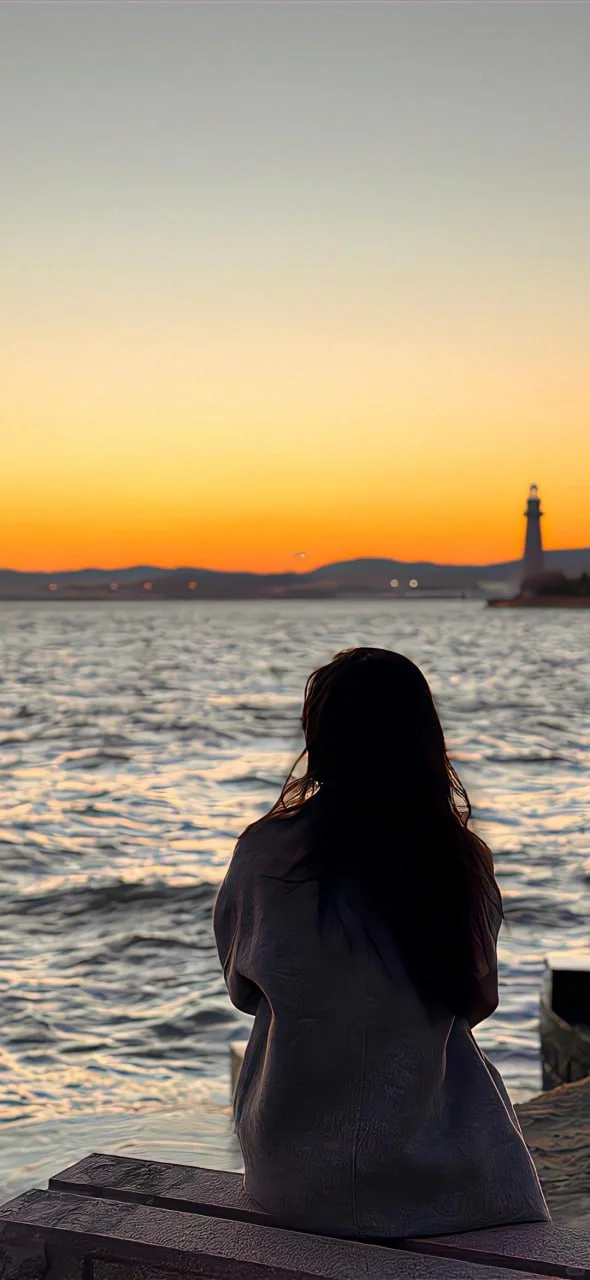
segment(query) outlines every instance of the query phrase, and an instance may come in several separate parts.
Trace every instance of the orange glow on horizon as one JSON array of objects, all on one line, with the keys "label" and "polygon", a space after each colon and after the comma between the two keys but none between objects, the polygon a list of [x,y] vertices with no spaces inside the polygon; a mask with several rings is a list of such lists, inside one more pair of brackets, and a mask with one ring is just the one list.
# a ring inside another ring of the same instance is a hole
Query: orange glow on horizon
[{"label": "orange glow on horizon", "polygon": [[[524,543],[524,483],[502,511],[495,504],[486,509],[483,501],[460,511],[426,511],[423,503],[401,513],[382,506],[348,508],[346,513],[326,512],[302,519],[296,514],[233,512],[209,520],[179,516],[171,523],[169,512],[140,519],[130,528],[128,518],[118,519],[112,511],[110,526],[99,527],[99,512],[71,509],[65,519],[37,510],[36,519],[26,523],[18,555],[4,558],[3,567],[32,572],[55,572],[91,567],[113,569],[139,565],[264,572],[303,572],[331,562],[360,558],[381,557],[404,561],[482,564],[520,559]],[[566,510],[562,520],[550,508],[541,526],[546,549],[585,546],[584,526]],[[307,548],[303,557],[294,549],[302,543]],[[9,540],[3,535],[4,548]]]},{"label": "orange glow on horizon", "polygon": [[[119,568],[135,564],[284,572],[362,556],[475,564],[517,559],[522,555],[526,495],[531,481],[539,483],[544,513],[543,538],[548,549],[590,545],[590,447],[587,385],[573,376],[587,356],[572,346],[543,355],[530,337],[518,360],[505,349],[485,359],[467,331],[441,349],[407,333],[403,344],[383,334],[330,333],[320,344],[295,332],[252,334],[246,351],[209,336],[204,364],[190,354],[190,333],[180,332],[163,349],[153,334],[139,333],[127,342],[105,330],[49,340],[35,349],[13,330],[4,334],[8,356],[1,394],[4,421],[9,424],[9,445],[0,474],[0,564],[17,569],[53,571],[82,567]],[[39,377],[27,377],[31,359]]]}]

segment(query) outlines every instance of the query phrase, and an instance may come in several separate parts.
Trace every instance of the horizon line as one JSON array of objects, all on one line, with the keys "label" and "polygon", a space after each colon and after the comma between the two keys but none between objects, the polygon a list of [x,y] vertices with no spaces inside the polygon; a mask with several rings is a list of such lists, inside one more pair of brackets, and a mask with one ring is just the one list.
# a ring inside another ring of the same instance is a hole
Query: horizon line
[{"label": "horizon line", "polygon": [[[467,568],[485,568],[499,564],[514,565],[522,562],[524,555],[507,560],[490,560],[485,562],[463,561],[440,561],[424,559],[408,560],[399,559],[394,556],[382,555],[360,556],[322,562],[308,569],[286,568],[282,570],[270,571],[251,569],[230,569],[212,568],[205,565],[186,564],[168,566],[154,563],[148,564],[135,563],[110,567],[103,567],[99,565],[84,565],[79,567],[43,569],[16,569],[9,566],[0,566],[0,573],[18,574],[23,576],[34,575],[48,576],[52,575],[95,572],[104,574],[146,569],[167,573],[177,573],[186,571],[225,574],[249,574],[260,577],[281,576],[287,574],[300,575],[333,565],[353,563],[357,561],[385,561],[399,565],[411,565],[420,564],[438,568],[448,567]],[[543,547],[544,554],[590,552],[590,545],[577,547]]]}]

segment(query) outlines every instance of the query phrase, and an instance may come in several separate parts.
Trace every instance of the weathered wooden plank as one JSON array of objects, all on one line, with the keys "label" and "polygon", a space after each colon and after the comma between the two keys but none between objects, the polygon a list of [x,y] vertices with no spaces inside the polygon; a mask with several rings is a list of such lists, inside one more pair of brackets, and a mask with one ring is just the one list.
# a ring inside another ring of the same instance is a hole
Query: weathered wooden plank
[{"label": "weathered wooden plank", "polygon": [[[97,1195],[104,1195],[186,1211],[276,1226],[244,1192],[241,1174],[95,1154],[57,1175],[49,1183],[52,1188]],[[527,1224],[445,1237],[394,1242],[398,1248],[447,1257],[455,1257],[485,1264],[493,1262],[500,1266],[524,1267],[546,1274],[590,1280],[590,1233],[550,1224]]]},{"label": "weathered wooden plank", "polygon": [[[174,1271],[203,1280],[311,1280],[311,1276],[347,1280],[491,1280],[492,1271],[469,1262],[437,1258],[359,1243],[320,1237],[228,1219],[198,1215],[125,1202],[57,1192],[30,1191],[0,1209],[0,1253],[26,1241],[33,1254],[42,1241],[49,1264],[54,1246],[77,1257],[101,1258],[102,1280],[114,1280],[118,1272],[106,1264],[133,1262],[130,1279],[144,1263],[150,1265],[149,1275],[163,1277]],[[533,1280],[534,1273],[501,1268],[502,1280]],[[120,1280],[127,1280],[125,1270],[121,1268]],[[38,1280],[34,1270],[29,1280]],[[4,1280],[14,1280],[9,1272]]]},{"label": "weathered wooden plank", "polygon": [[453,1257],[487,1265],[505,1266],[516,1268],[524,1267],[549,1275],[590,1280],[590,1235],[588,1231],[545,1223],[532,1223],[509,1227],[488,1229],[443,1237],[419,1238],[403,1242],[403,1247],[407,1247],[440,1257]]},{"label": "weathered wooden plank", "polygon": [[242,1174],[183,1165],[141,1160],[100,1153],[94,1153],[51,1178],[49,1184],[50,1189],[117,1199],[214,1216],[228,1217],[273,1226],[272,1220],[244,1191]]}]

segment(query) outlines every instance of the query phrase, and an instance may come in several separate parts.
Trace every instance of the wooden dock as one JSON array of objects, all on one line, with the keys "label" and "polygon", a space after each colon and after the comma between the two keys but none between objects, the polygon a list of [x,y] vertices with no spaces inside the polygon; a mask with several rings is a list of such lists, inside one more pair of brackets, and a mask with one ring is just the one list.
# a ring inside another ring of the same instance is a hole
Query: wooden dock
[{"label": "wooden dock", "polygon": [[248,1200],[239,1174],[95,1153],[51,1179],[48,1190],[29,1190],[0,1209],[0,1275],[3,1280],[172,1280],[180,1276],[212,1280],[350,1280],[506,1280],[524,1280],[540,1276],[590,1280],[590,1233],[548,1224],[532,1224],[426,1239],[419,1238],[380,1243],[367,1243],[285,1229]]}]

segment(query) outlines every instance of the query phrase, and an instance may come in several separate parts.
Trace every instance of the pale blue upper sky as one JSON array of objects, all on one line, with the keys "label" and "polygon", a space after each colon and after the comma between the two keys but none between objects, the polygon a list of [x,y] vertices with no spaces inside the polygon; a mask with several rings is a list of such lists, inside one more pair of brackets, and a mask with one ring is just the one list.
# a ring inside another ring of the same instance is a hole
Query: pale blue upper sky
[{"label": "pale blue upper sky", "polygon": [[459,275],[491,258],[520,272],[530,266],[557,274],[567,292],[569,270],[586,266],[589,182],[590,5],[565,3],[237,3],[49,3],[4,4],[0,13],[3,206],[4,237],[35,234],[28,251],[44,256],[51,239],[94,248],[99,259],[157,248],[163,274],[196,253],[206,271],[208,251],[218,271],[223,245],[226,270],[294,259],[307,270],[346,258],[350,271],[372,264],[421,271],[449,246]]}]

